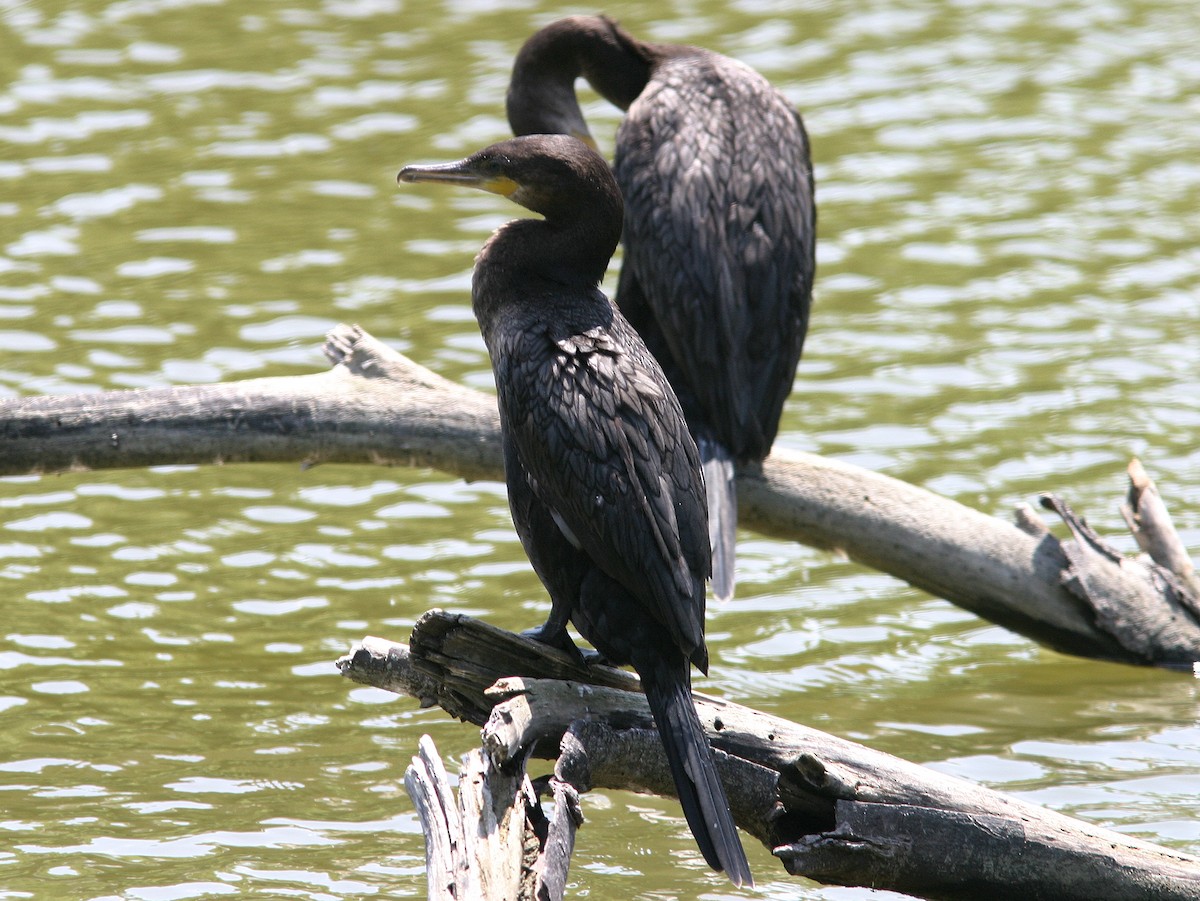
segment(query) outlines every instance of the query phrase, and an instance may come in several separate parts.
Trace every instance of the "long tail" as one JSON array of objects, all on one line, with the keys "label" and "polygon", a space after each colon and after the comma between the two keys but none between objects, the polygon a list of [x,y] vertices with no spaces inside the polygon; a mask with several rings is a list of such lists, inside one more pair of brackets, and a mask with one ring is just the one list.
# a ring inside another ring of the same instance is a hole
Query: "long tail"
[{"label": "long tail", "polygon": [[641,674],[644,689],[664,746],[684,814],[698,846],[709,865],[716,870],[723,870],[736,886],[753,886],[752,876],[709,745],[691,696],[688,663],[673,667],[670,661],[661,660]]},{"label": "long tail", "polygon": [[718,601],[729,601],[734,595],[737,515],[737,504],[734,461],[730,452],[724,445],[709,436],[701,435],[697,440],[704,475],[707,499],[710,541],[712,554],[712,576],[711,583],[714,596]]}]

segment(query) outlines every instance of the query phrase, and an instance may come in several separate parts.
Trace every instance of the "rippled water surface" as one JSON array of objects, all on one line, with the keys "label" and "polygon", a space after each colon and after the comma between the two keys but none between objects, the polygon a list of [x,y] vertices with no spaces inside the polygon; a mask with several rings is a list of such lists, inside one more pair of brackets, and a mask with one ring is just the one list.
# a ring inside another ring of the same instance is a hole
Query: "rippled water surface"
[{"label": "rippled water surface", "polygon": [[[1191,0],[1084,2],[698,2],[606,6],[640,36],[707,45],[758,66],[802,108],[815,148],[820,224],[817,310],[780,441],[887,472],[1000,516],[1045,490],[1059,490],[1103,532],[1118,533],[1126,461],[1137,454],[1160,483],[1187,543],[1200,547],[1200,271],[1196,211],[1200,209],[1200,24]],[[423,731],[451,758],[475,745],[474,730],[336,676],[331,661],[367,632],[403,639],[421,611],[443,605],[519,629],[537,623],[548,607],[512,532],[502,485],[458,482],[435,472],[347,467],[233,466],[83,473],[0,480],[0,897],[182,899],[214,896],[423,897],[423,840],[401,777]],[[491,373],[467,303],[471,258],[489,231],[517,211],[495,196],[393,185],[402,163],[456,158],[506,134],[501,100],[513,54],[532,29],[578,6],[405,3],[399,0],[0,2],[0,395],[83,392],[304,373],[324,368],[318,345],[334,323],[352,320],[450,378],[490,391]],[[1063,657],[886,577],[821,552],[743,532],[738,600],[710,611],[710,690],[1162,844],[1200,854],[1200,732],[1193,679]],[[787,879],[765,850],[750,849],[760,888],[738,895],[703,866],[672,801],[617,793],[589,795],[573,873],[578,897],[840,899],[878,896]],[[618,117],[590,94],[585,109],[607,147]]]}]

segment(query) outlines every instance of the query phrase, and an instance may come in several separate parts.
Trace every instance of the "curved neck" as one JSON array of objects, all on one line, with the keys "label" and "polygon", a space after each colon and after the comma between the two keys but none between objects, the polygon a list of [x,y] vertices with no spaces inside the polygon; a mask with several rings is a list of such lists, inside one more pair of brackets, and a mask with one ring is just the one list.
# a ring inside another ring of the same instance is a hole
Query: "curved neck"
[{"label": "curved neck", "polygon": [[575,94],[575,80],[582,75],[602,97],[622,109],[627,109],[646,86],[656,59],[655,47],[636,40],[611,20],[604,17],[573,17],[556,22],[534,34],[521,49],[514,63],[507,99],[507,111],[510,125],[516,135],[550,133],[570,134],[593,143]]}]

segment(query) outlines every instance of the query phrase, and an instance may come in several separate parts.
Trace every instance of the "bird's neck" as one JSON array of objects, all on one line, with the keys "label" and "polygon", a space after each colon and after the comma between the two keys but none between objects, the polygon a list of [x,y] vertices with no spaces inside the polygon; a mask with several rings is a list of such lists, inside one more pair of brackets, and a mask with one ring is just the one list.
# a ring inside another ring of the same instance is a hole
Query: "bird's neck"
[{"label": "bird's neck", "polygon": [[515,134],[563,133],[592,142],[575,93],[575,80],[582,75],[600,95],[621,109],[627,109],[646,86],[654,63],[654,46],[639,42],[608,20],[598,18],[562,21],[538,33],[523,47],[514,64],[508,95],[508,115]]},{"label": "bird's neck", "polygon": [[590,295],[602,279],[619,237],[619,226],[614,230],[594,221],[577,221],[564,226],[547,220],[519,219],[499,228],[484,245],[475,261],[472,296],[475,315],[486,333],[490,322],[507,302],[527,302],[530,298],[568,293],[575,296]]}]

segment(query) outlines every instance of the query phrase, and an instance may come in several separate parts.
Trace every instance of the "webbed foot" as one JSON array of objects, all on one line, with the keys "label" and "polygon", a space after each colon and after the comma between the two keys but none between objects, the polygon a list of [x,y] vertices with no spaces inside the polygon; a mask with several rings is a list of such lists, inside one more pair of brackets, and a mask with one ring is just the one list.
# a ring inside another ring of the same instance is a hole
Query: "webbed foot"
[{"label": "webbed foot", "polygon": [[600,666],[617,667],[599,651],[593,650],[577,649],[585,664],[591,666]]},{"label": "webbed foot", "polygon": [[588,660],[584,653],[577,647],[564,627],[557,627],[550,621],[541,626],[522,631],[520,635],[534,640],[567,653],[577,665],[587,665]]}]

